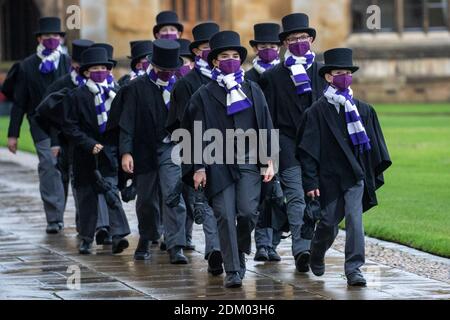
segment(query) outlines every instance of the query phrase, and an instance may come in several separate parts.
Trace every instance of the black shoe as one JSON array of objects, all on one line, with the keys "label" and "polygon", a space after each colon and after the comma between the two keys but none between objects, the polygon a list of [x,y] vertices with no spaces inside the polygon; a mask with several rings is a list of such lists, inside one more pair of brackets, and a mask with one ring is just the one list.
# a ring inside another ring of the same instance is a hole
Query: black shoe
[{"label": "black shoe", "polygon": [[89,242],[85,240],[82,240],[79,249],[79,253],[83,255],[88,255],[92,254],[92,242]]},{"label": "black shoe", "polygon": [[209,254],[208,259],[208,272],[212,274],[214,276],[218,276],[224,273],[223,265],[223,260],[222,255],[220,251],[214,251]]},{"label": "black shoe", "polygon": [[138,261],[144,261],[149,260],[151,256],[150,249],[150,243],[148,240],[144,240],[140,239],[136,250],[134,255],[134,259]]},{"label": "black shoe", "polygon": [[269,261],[274,262],[280,262],[281,260],[281,258],[274,248],[270,248],[269,247],[268,252]]},{"label": "black shoe", "polygon": [[111,235],[109,235],[105,238],[104,243],[104,245],[111,245],[113,244],[113,240]]},{"label": "black shoe", "polygon": [[109,234],[108,230],[105,228],[101,228],[97,231],[96,236],[96,244],[99,245],[105,245],[105,241]]},{"label": "black shoe", "polygon": [[359,287],[364,287],[368,284],[367,283],[364,277],[361,272],[357,271],[349,275],[347,275],[347,280],[348,286]]},{"label": "black shoe", "polygon": [[112,249],[112,253],[115,254],[119,254],[129,247],[129,243],[127,239],[119,237],[115,238],[113,238]]},{"label": "black shoe", "polygon": [[306,273],[310,271],[310,265],[309,267],[310,259],[310,253],[308,250],[297,255],[295,259],[296,267],[297,271],[301,273]]},{"label": "black shoe", "polygon": [[246,260],[245,253],[241,252],[239,252],[240,268],[239,274],[242,280],[245,278],[246,270]]},{"label": "black shoe", "polygon": [[169,250],[170,259],[170,263],[172,264],[179,265],[184,265],[188,264],[188,259],[184,256],[183,251],[181,247],[176,247]]},{"label": "black shoe", "polygon": [[226,288],[238,288],[242,287],[242,280],[238,272],[231,272],[229,273],[227,272],[224,282],[225,289]]},{"label": "black shoe", "polygon": [[314,275],[319,277],[324,275],[325,273],[325,267],[324,256],[317,256],[312,252],[310,260],[310,266],[311,270]]},{"label": "black shoe", "polygon": [[160,244],[160,250],[163,251],[167,251],[167,246],[165,242],[163,240]]},{"label": "black shoe", "polygon": [[254,258],[254,261],[262,262],[269,261],[269,257],[267,248],[266,247],[262,247],[257,250],[257,251]]},{"label": "black shoe", "polygon": [[50,222],[47,226],[46,231],[47,234],[58,234],[62,229],[61,225],[59,223],[55,222],[51,223]]}]

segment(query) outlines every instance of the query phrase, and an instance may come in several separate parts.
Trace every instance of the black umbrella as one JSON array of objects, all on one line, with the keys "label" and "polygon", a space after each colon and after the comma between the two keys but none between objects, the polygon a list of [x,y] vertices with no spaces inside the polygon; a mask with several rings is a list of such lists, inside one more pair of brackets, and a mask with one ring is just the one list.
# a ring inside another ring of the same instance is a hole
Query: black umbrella
[{"label": "black umbrella", "polygon": [[321,207],[320,203],[319,198],[307,199],[307,204],[304,213],[304,223],[302,227],[301,232],[302,238],[308,240],[312,240],[316,227],[317,223],[321,220],[322,216],[321,211]]}]

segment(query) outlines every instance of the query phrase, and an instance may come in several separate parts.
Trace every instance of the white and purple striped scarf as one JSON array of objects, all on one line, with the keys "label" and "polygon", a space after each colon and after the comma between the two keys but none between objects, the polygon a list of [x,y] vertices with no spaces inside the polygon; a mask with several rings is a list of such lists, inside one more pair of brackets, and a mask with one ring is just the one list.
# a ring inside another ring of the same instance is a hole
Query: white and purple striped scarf
[{"label": "white and purple striped scarf", "polygon": [[285,56],[285,65],[290,71],[292,79],[299,95],[312,91],[311,85],[311,81],[307,73],[307,71],[313,64],[315,60],[315,54],[309,50],[303,57],[298,57],[294,55],[287,49]]},{"label": "white and purple striped scarf", "polygon": [[152,65],[151,64],[147,70],[147,73],[150,79],[162,92],[163,99],[167,109],[170,109],[171,92],[177,80],[176,76],[175,75],[170,78],[169,81],[164,81],[159,78]]},{"label": "white and purple striped scarf", "polygon": [[106,80],[101,84],[93,82],[90,78],[86,83],[86,85],[91,93],[95,96],[94,100],[99,128],[100,133],[105,133],[106,129],[108,118],[112,103],[116,95],[116,94],[108,85]]},{"label": "white and purple striped scarf", "polygon": [[260,74],[262,74],[266,71],[272,68],[280,63],[280,59],[276,59],[269,63],[264,62],[258,55],[253,61],[253,66],[256,71]]},{"label": "white and purple striped scarf", "polygon": [[87,79],[79,74],[76,70],[72,68],[70,75],[71,79],[73,83],[76,87],[81,87],[85,85],[87,81]]},{"label": "white and purple striped scarf", "polygon": [[108,86],[110,89],[115,88],[115,81],[114,77],[112,73],[111,72],[108,76],[106,82],[107,80]]},{"label": "white and purple striped scarf", "polygon": [[368,137],[363,123],[357,108],[354,102],[353,97],[353,92],[350,87],[346,91],[341,91],[335,88],[330,85],[325,91],[324,95],[330,104],[332,104],[338,108],[342,104],[345,108],[345,113],[347,125],[348,132],[352,142],[354,146],[358,149],[360,153],[371,150],[371,146],[369,137]]},{"label": "white and purple striped scarf", "polygon": [[241,84],[243,83],[244,79],[244,70],[240,70],[236,73],[224,75],[220,69],[214,68],[212,72],[213,79],[215,79],[219,85],[225,89],[227,93],[227,112],[229,116],[238,113],[247,109],[253,106],[251,101],[245,94],[242,90]]},{"label": "white and purple striped scarf", "polygon": [[134,80],[139,77],[146,74],[146,71],[144,70],[137,70],[137,72],[133,70],[129,73],[130,79],[130,81]]},{"label": "white and purple striped scarf", "polygon": [[196,56],[195,61],[195,68],[199,73],[212,80],[216,80],[213,78],[212,70],[207,62],[200,57],[198,56]]},{"label": "white and purple striped scarf", "polygon": [[44,45],[40,44],[39,44],[37,48],[37,55],[41,60],[42,61],[40,65],[39,66],[39,71],[43,74],[48,74],[53,72],[58,69],[60,59],[62,52],[62,47],[60,46],[54,50],[50,50],[46,49]]}]

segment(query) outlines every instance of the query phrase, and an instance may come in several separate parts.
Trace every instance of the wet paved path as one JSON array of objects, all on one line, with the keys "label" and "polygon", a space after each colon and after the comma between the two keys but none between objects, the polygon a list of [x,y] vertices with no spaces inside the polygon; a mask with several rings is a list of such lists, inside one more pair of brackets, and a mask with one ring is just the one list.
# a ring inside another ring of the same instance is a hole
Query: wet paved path
[{"label": "wet paved path", "polygon": [[[347,288],[343,270],[343,254],[331,249],[327,257],[327,274],[320,279],[310,274],[302,275],[295,272],[294,261],[290,254],[290,241],[283,241],[279,251],[283,259],[281,263],[257,263],[248,258],[248,272],[242,289],[226,290],[222,287],[223,277],[212,277],[207,274],[207,265],[203,258],[203,235],[201,229],[195,227],[194,238],[198,251],[186,253],[192,264],[185,266],[173,266],[169,264],[167,255],[155,247],[152,251],[152,260],[148,262],[134,262],[132,254],[137,242],[136,221],[132,204],[125,206],[134,232],[130,239],[130,249],[120,256],[110,256],[110,247],[98,247],[94,256],[80,256],[77,252],[78,243],[74,226],[74,212],[72,202],[68,206],[66,217],[66,228],[63,234],[49,237],[44,231],[46,225],[37,185],[36,170],[0,159],[0,299],[197,299],[288,299],[450,299],[450,285],[369,261],[363,269],[369,282],[368,288]],[[81,290],[70,290],[67,285],[70,269],[75,267],[81,271]]]}]

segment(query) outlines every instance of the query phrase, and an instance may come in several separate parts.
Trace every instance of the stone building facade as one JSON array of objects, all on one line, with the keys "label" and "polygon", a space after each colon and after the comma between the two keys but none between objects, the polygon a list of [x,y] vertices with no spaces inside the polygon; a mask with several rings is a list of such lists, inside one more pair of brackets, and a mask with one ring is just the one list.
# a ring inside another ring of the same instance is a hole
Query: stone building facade
[{"label": "stone building facade", "polygon": [[[192,28],[200,21],[215,20],[225,29],[231,29],[240,33],[244,44],[248,45],[248,41],[253,37],[253,24],[261,22],[279,22],[284,15],[293,12],[303,12],[309,14],[311,25],[318,30],[318,37],[313,50],[320,53],[330,48],[346,46],[354,49],[356,62],[362,67],[356,76],[354,88],[358,95],[370,101],[381,102],[435,102],[450,101],[450,65],[449,0],[276,0],[81,0],[0,0],[0,44],[0,61],[21,59],[25,51],[33,50],[33,38],[12,45],[11,33],[21,33],[22,38],[33,30],[37,16],[57,15],[64,19],[68,17],[66,10],[69,5],[77,5],[81,10],[81,30],[71,30],[68,34],[68,41],[80,37],[113,44],[116,50],[115,54],[123,67],[127,66],[125,57],[129,54],[129,41],[152,38],[152,30],[158,11],[175,9],[186,27],[185,37],[190,38]],[[372,15],[366,11],[372,4],[381,9],[381,24],[379,29],[373,31],[366,25]],[[10,19],[18,9],[18,2],[27,5],[26,16]],[[18,30],[15,26],[24,20],[29,21]],[[126,72],[124,67],[118,73]]]}]

